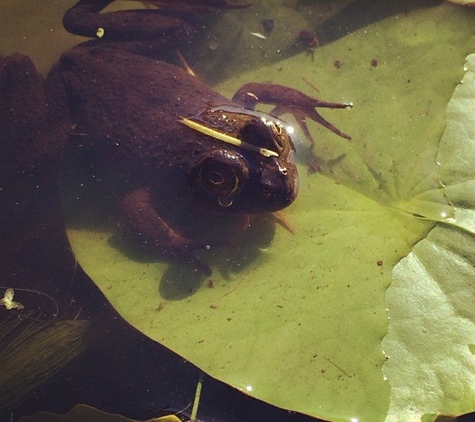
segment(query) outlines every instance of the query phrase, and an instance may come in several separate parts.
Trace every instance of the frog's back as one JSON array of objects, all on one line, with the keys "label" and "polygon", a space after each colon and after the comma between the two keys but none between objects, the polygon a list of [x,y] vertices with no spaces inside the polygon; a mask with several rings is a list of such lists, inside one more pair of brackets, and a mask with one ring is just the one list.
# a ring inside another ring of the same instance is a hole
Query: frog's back
[{"label": "frog's back", "polygon": [[62,55],[59,69],[66,84],[71,111],[71,119],[76,132],[83,134],[82,143],[87,142],[115,161],[118,166],[130,170],[135,166],[142,174],[146,174],[147,166],[156,172],[160,166],[169,166],[178,162],[183,166],[189,158],[191,145],[189,139],[190,130],[179,122],[181,117],[195,114],[198,110],[210,105],[224,105],[233,103],[218,94],[197,78],[188,74],[186,71],[171,64],[113,49],[91,48],[78,47]]}]

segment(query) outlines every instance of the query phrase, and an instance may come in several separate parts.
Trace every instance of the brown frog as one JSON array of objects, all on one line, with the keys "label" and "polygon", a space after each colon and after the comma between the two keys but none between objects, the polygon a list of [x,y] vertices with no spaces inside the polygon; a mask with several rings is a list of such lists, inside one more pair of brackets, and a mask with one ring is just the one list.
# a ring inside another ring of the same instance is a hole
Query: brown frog
[{"label": "brown frog", "polygon": [[[146,243],[152,244],[167,252],[181,254],[210,243],[206,238],[192,238],[196,230],[191,228],[234,216],[238,227],[245,227],[249,215],[272,213],[285,208],[295,200],[298,190],[298,175],[294,160],[294,146],[285,124],[276,117],[254,111],[255,104],[262,102],[276,105],[275,115],[291,112],[306,131],[305,118],[309,117],[342,136],[347,137],[317,114],[316,107],[345,108],[348,104],[329,103],[314,99],[292,88],[268,84],[249,84],[240,89],[232,100],[225,98],[182,67],[172,63],[175,49],[188,42],[195,32],[194,15],[196,11],[239,7],[221,0],[155,2],[161,9],[152,9],[99,13],[114,0],[82,0],[65,14],[64,25],[69,32],[95,39],[65,52],[43,84],[30,61],[25,56],[15,55],[3,60],[0,77],[2,121],[11,156],[18,168],[29,169],[55,162],[67,142],[101,157],[121,178],[125,193],[120,204],[125,223]],[[177,210],[183,210],[185,217],[176,218]]]}]

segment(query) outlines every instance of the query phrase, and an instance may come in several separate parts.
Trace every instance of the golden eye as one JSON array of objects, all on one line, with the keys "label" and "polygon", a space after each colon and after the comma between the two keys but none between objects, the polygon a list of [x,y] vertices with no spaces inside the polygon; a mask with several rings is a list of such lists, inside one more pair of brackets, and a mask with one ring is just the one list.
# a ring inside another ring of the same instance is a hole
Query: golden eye
[{"label": "golden eye", "polygon": [[208,189],[216,191],[220,193],[225,193],[229,194],[234,192],[237,188],[239,184],[239,179],[234,169],[219,162],[207,162],[201,169],[199,176],[200,180]]},{"label": "golden eye", "polygon": [[287,135],[286,131],[284,130],[283,126],[272,121],[269,121],[268,124],[271,130],[273,137],[275,143],[277,147],[279,152],[283,150],[285,146],[286,140],[285,136]]},{"label": "golden eye", "polygon": [[227,207],[231,206],[235,197],[249,178],[249,172],[246,162],[241,155],[233,151],[225,150],[215,150],[208,153],[200,160],[196,164],[190,171],[188,175],[188,179],[196,194],[207,198],[215,203],[217,202],[222,207]]}]

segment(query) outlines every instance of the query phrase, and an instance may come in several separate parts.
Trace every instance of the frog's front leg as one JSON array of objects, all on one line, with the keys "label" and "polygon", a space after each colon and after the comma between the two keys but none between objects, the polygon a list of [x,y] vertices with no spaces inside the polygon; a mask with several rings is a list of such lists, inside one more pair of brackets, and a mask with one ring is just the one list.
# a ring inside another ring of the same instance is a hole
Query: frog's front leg
[{"label": "frog's front leg", "polygon": [[275,105],[275,108],[269,113],[278,117],[286,113],[292,114],[298,123],[313,148],[314,141],[308,129],[306,122],[306,118],[313,120],[343,138],[350,140],[352,138],[337,128],[321,116],[316,109],[320,107],[326,108],[339,109],[352,107],[352,103],[335,103],[323,101],[309,96],[295,89],[277,84],[255,83],[250,83],[241,87],[236,93],[233,98],[234,101],[249,109],[254,109],[257,104],[260,103]]},{"label": "frog's front leg", "polygon": [[165,251],[185,250],[187,248],[197,247],[196,243],[182,236],[171,228],[158,214],[155,210],[150,192],[144,188],[140,188],[127,193],[122,200],[121,207],[128,226],[136,233],[144,237],[144,240]]},{"label": "frog's front leg", "polygon": [[161,217],[154,208],[152,197],[149,191],[143,187],[132,191],[125,195],[121,203],[121,210],[127,226],[142,239],[143,242],[150,244],[164,253],[173,256],[180,256],[188,258],[189,262],[205,274],[211,274],[210,268],[199,259],[191,255],[191,252],[199,248],[205,248],[205,243],[188,239],[175,231]]}]

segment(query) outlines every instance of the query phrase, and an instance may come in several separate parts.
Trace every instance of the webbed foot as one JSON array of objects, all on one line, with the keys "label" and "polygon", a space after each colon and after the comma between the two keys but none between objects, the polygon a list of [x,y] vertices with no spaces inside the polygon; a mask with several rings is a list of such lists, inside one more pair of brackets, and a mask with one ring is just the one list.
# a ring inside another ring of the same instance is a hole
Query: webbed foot
[{"label": "webbed foot", "polygon": [[352,107],[352,103],[335,103],[323,101],[309,96],[293,88],[275,84],[250,83],[243,86],[237,91],[233,97],[233,101],[238,103],[249,109],[254,109],[257,104],[260,103],[275,105],[275,108],[269,113],[277,117],[287,113],[292,114],[301,128],[304,134],[313,147],[314,141],[307,127],[306,118],[313,120],[339,136],[346,139],[351,140],[351,136],[347,135],[325,119],[318,113],[317,108],[324,107],[322,108],[340,109]]}]

